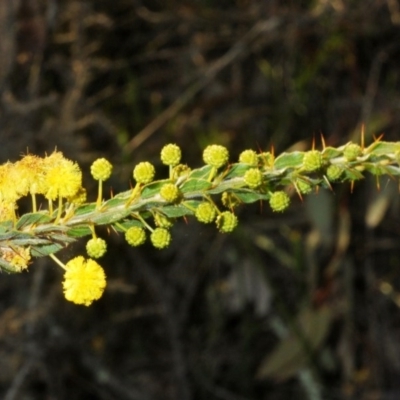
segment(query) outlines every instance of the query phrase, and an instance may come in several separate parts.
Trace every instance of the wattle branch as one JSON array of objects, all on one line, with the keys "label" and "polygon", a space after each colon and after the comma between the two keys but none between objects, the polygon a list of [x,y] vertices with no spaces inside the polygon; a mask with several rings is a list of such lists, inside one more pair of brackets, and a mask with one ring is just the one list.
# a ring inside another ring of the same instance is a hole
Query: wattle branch
[{"label": "wattle branch", "polygon": [[[134,246],[143,244],[149,235],[153,246],[161,249],[168,246],[171,240],[170,229],[175,221],[181,217],[193,216],[202,223],[215,223],[218,230],[223,233],[230,233],[238,223],[234,210],[237,205],[259,201],[268,201],[273,211],[282,212],[289,206],[290,198],[284,189],[291,185],[300,197],[320,187],[331,187],[331,183],[348,181],[352,183],[363,178],[365,173],[395,177],[400,176],[400,142],[385,142],[378,139],[368,147],[351,142],[338,148],[323,146],[323,150],[296,151],[275,156],[272,152],[257,153],[252,150],[245,150],[240,154],[238,162],[230,163],[227,149],[218,145],[207,146],[203,154],[204,166],[192,170],[181,162],[181,152],[178,146],[171,144],[164,147],[161,152],[161,162],[169,167],[169,176],[161,180],[154,180],[155,167],[147,162],[140,163],[133,169],[134,187],[107,200],[103,200],[103,182],[108,179],[112,171],[112,165],[105,159],[96,160],[91,167],[92,176],[100,183],[96,202],[87,202],[79,166],[56,152],[44,158],[28,155],[15,163],[6,163],[0,167],[0,269],[9,272],[20,272],[26,269],[34,257],[50,256],[66,270],[63,285],[66,298],[76,303],[88,305],[100,297],[106,284],[104,270],[92,259],[101,257],[106,251],[106,242],[96,236],[96,226],[107,225],[124,234],[128,243]],[[86,260],[81,256],[75,258],[65,265],[55,257],[55,253],[83,236],[92,236],[87,245],[87,251],[90,258]],[[32,196],[32,212],[18,216],[16,212],[19,199],[28,195]],[[43,196],[48,202],[48,209],[37,210],[37,195]],[[93,282],[91,287],[87,282]]]}]

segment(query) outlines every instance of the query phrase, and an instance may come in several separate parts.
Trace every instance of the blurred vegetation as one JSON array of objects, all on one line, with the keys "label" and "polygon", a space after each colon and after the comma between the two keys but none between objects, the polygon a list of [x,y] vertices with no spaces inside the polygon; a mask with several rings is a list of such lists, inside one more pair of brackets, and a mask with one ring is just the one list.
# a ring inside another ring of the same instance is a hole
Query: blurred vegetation
[{"label": "blurred vegetation", "polygon": [[[373,179],[358,184],[352,189],[345,185],[300,199],[293,193],[293,207],[283,215],[273,215],[261,204],[240,210],[242,225],[229,237],[189,220],[175,228],[173,245],[167,250],[130,249],[121,238],[104,230],[110,250],[102,262],[109,278],[104,298],[88,309],[65,302],[62,294],[59,269],[48,260],[37,260],[23,276],[2,276],[0,283],[0,397],[4,399],[135,399],[222,400],[345,399],[395,399],[400,397],[400,288],[398,239],[400,231],[398,182],[382,178],[379,192]],[[0,160],[17,160],[22,151],[43,154],[57,149],[86,168],[100,155],[113,162],[116,171],[108,189],[128,188],[132,165],[145,159],[159,164],[157,155],[164,144],[173,141],[182,147],[186,163],[200,164],[202,148],[209,143],[228,145],[233,159],[245,148],[280,151],[310,148],[313,138],[319,147],[321,133],[328,145],[340,145],[351,139],[358,140],[363,126],[367,143],[384,132],[385,140],[400,140],[400,4],[395,0],[233,1],[177,0],[4,0],[0,2]],[[65,252],[64,258],[83,250],[83,243]]]}]

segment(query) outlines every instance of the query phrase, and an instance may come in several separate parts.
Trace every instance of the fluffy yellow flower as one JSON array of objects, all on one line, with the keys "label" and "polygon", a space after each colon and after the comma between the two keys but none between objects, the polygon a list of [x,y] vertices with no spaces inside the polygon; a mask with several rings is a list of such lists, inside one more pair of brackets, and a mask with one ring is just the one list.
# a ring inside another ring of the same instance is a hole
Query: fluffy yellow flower
[{"label": "fluffy yellow flower", "polygon": [[91,259],[86,260],[81,255],[71,260],[66,264],[66,270],[63,283],[64,294],[66,299],[77,304],[82,304],[88,306],[95,300],[100,298],[106,286],[106,278],[105,273],[101,266],[98,263]]},{"label": "fluffy yellow flower", "polygon": [[15,168],[19,175],[20,179],[28,189],[29,193],[34,194],[44,194],[46,186],[45,185],[45,180],[44,159],[33,155],[26,155],[19,161],[15,164]]},{"label": "fluffy yellow flower", "polygon": [[10,202],[14,202],[28,193],[28,189],[24,180],[22,180],[20,174],[16,169],[14,164],[7,162],[7,163],[0,165],[0,199],[4,201]]},{"label": "fluffy yellow flower", "polygon": [[82,174],[79,166],[75,163],[67,159],[59,152],[55,152],[44,159],[45,173],[45,181],[46,189],[44,194],[47,199],[54,200],[59,197],[66,198],[74,197],[80,189],[82,184]]},{"label": "fluffy yellow flower", "polygon": [[0,200],[0,222],[11,220],[13,220],[15,216],[15,212],[16,204],[13,202],[8,201]]}]

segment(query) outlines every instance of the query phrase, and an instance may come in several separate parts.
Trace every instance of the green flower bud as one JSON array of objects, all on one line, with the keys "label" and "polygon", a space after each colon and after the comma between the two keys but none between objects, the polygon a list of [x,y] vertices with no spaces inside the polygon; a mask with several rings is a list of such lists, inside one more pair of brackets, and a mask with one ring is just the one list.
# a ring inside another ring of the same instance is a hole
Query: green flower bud
[{"label": "green flower bud", "polygon": [[204,203],[200,203],[196,209],[195,214],[196,219],[201,222],[204,223],[210,223],[215,220],[216,214],[216,209],[214,205],[208,202],[202,202]]},{"label": "green flower bud", "polygon": [[343,168],[337,165],[331,165],[327,168],[326,175],[328,177],[329,181],[333,182],[339,179],[343,172],[344,171]]},{"label": "green flower bud", "polygon": [[180,193],[179,188],[174,184],[170,183],[166,183],[161,187],[160,192],[161,197],[168,202],[173,202],[177,200],[178,200]]},{"label": "green flower bud", "polygon": [[248,170],[247,170],[244,175],[244,180],[247,185],[251,188],[254,189],[258,187],[262,184],[263,178],[262,172],[258,169],[256,168],[252,168]]},{"label": "green flower bud", "polygon": [[271,209],[275,212],[281,212],[285,210],[289,205],[290,203],[290,199],[288,195],[285,192],[281,191],[277,191],[272,193],[270,197],[269,202]]},{"label": "green flower bud", "polygon": [[252,150],[245,150],[240,154],[239,158],[239,162],[242,163],[248,164],[252,166],[257,166],[258,164],[258,157],[256,152]]},{"label": "green flower bud", "polygon": [[146,234],[144,229],[142,227],[134,226],[128,229],[125,233],[125,238],[130,245],[135,247],[141,245],[145,242],[146,238]]},{"label": "green flower bud", "polygon": [[165,216],[162,214],[156,213],[154,216],[154,222],[157,227],[167,228],[166,229],[173,227],[173,221],[169,218]]},{"label": "green flower bud", "polygon": [[260,162],[262,166],[267,167],[272,167],[273,165],[274,158],[272,154],[269,152],[264,152],[258,155],[259,162]]},{"label": "green flower bud", "polygon": [[164,146],[162,150],[161,151],[161,160],[164,165],[175,166],[179,164],[181,159],[181,150],[177,145],[173,144],[169,144],[165,146]]},{"label": "green flower bud", "polygon": [[233,231],[237,225],[238,224],[238,220],[236,216],[232,213],[229,211],[225,211],[218,215],[216,222],[217,227],[221,233],[228,233]]},{"label": "green flower bud", "polygon": [[98,258],[102,257],[105,253],[107,249],[107,246],[106,241],[100,238],[92,238],[87,242],[86,246],[86,250],[90,258]]},{"label": "green flower bud", "polygon": [[203,153],[203,159],[206,164],[212,166],[216,168],[220,168],[228,162],[229,156],[228,150],[224,147],[220,145],[210,145],[205,148],[205,149]]},{"label": "green flower bud", "polygon": [[312,185],[308,182],[302,179],[298,179],[297,181],[296,179],[296,184],[297,188],[301,194],[309,194],[312,190]]},{"label": "green flower bud", "polygon": [[151,183],[155,175],[155,169],[153,165],[151,163],[147,162],[140,162],[140,163],[136,165],[133,171],[133,176],[134,178],[138,183],[145,184]]},{"label": "green flower bud", "polygon": [[112,164],[104,158],[99,158],[93,162],[90,169],[92,175],[95,180],[99,180],[103,181],[107,180],[110,176],[112,171]]},{"label": "green flower bud", "polygon": [[349,161],[354,161],[358,156],[362,155],[362,151],[361,147],[357,144],[354,143],[350,143],[346,145],[343,152],[344,157]]},{"label": "green flower bud", "polygon": [[312,150],[304,153],[303,162],[303,169],[309,172],[315,171],[321,168],[323,161],[322,156],[320,152],[316,150]]},{"label": "green flower bud", "polygon": [[170,244],[171,239],[171,235],[169,231],[167,229],[163,228],[156,228],[152,233],[150,238],[153,245],[155,247],[159,249],[162,249],[166,247]]}]

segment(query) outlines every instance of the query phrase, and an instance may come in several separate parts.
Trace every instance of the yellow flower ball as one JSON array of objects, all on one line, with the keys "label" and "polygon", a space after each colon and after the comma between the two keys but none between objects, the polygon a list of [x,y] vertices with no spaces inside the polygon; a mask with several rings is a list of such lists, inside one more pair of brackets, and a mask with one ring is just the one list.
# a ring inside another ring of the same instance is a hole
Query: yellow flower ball
[{"label": "yellow flower ball", "polygon": [[75,196],[82,186],[82,174],[79,165],[67,159],[59,152],[55,152],[44,159],[45,169],[45,186],[46,184],[45,196],[47,199],[54,200],[59,197],[66,198],[70,198]]},{"label": "yellow flower ball", "polygon": [[97,300],[101,297],[106,286],[106,278],[105,273],[101,266],[98,263],[91,259],[86,260],[81,255],[71,260],[66,264],[66,271],[64,275],[63,287],[65,298],[73,303],[88,306],[95,300]]},{"label": "yellow flower ball", "polygon": [[112,172],[112,165],[109,161],[104,158],[99,158],[93,162],[90,169],[92,175],[95,180],[99,180],[103,181],[107,180],[110,176]]}]

